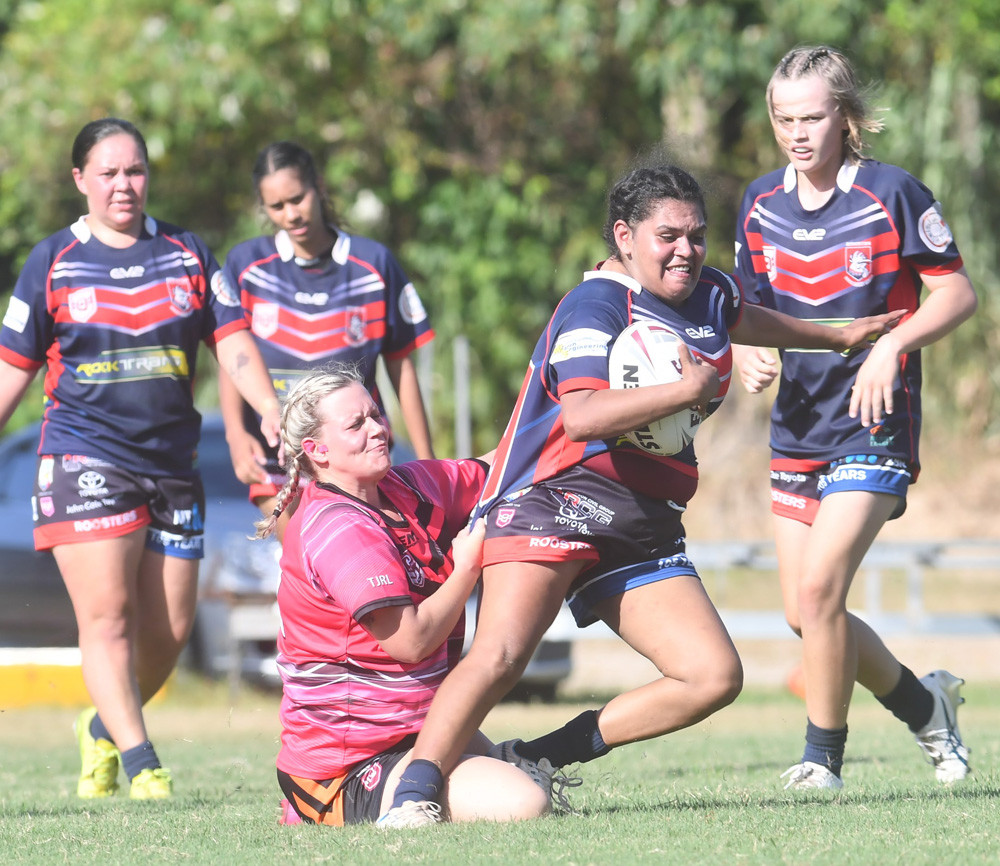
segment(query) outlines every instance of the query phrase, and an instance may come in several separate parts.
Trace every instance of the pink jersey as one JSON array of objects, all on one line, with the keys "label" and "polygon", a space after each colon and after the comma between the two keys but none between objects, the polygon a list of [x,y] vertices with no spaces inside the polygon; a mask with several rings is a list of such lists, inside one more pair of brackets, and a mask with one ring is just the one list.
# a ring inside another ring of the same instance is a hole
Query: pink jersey
[{"label": "pink jersey", "polygon": [[377,608],[419,604],[433,593],[452,571],[451,542],[467,520],[482,488],[487,466],[476,460],[430,460],[405,464],[392,468],[378,487],[404,517],[398,522],[329,484],[310,482],[284,536],[278,603],[281,619],[278,662],[283,684],[281,747],[276,765],[287,773],[314,779],[336,778],[357,763],[377,755],[420,728],[437,687],[459,656],[465,624],[461,621],[447,642],[418,663],[402,663],[389,656],[359,621]]}]

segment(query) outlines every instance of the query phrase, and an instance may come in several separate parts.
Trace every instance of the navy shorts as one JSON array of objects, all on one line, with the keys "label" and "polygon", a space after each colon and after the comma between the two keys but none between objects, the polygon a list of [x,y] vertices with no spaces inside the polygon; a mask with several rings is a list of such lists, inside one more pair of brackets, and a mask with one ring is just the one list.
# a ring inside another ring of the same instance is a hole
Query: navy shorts
[{"label": "navy shorts", "polygon": [[851,455],[828,462],[810,461],[774,456],[770,467],[772,513],[812,525],[821,500],[832,493],[848,491],[863,491],[888,494],[898,497],[899,501],[889,519],[896,519],[905,512],[908,487],[915,480],[911,465],[899,459],[870,454]]},{"label": "navy shorts", "polygon": [[77,455],[43,455],[39,460],[32,500],[35,548],[39,550],[50,549],[56,545],[118,537],[147,526],[146,548],[170,556],[186,559],[201,559],[204,555],[204,530],[205,496],[200,476],[145,478],[99,458]]},{"label": "navy shorts", "polygon": [[572,584],[566,598],[578,625],[584,627],[598,620],[591,607],[598,602],[643,585],[682,575],[698,576],[686,553],[684,531],[681,520],[684,507],[669,500],[650,498],[583,467],[576,466],[555,477],[526,489],[520,496],[499,503],[488,511],[483,563],[588,561],[585,569]]}]

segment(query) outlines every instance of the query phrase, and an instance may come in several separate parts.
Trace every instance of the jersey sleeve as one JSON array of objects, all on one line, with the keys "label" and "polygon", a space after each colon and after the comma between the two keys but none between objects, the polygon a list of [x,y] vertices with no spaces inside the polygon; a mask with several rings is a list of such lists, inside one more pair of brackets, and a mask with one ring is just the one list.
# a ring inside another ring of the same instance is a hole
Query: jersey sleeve
[{"label": "jersey sleeve", "polygon": [[584,284],[571,291],[560,303],[550,322],[547,338],[546,357],[538,359],[537,367],[544,371],[548,390],[558,396],[577,390],[602,390],[610,387],[608,372],[608,356],[613,339],[628,325],[623,305],[615,303],[604,281],[593,281],[604,285],[604,290]]},{"label": "jersey sleeve", "polygon": [[735,256],[734,274],[741,288],[743,297],[747,303],[758,305],[767,304],[771,284],[758,273],[754,263],[755,255],[761,260],[764,255],[759,243],[759,233],[756,229],[757,216],[755,210],[758,197],[753,185],[744,192],[736,227]]},{"label": "jersey sleeve", "polygon": [[203,340],[209,345],[213,345],[225,336],[248,327],[243,311],[235,281],[231,280],[227,271],[221,267],[215,257],[200,238],[193,236],[192,242],[196,249],[204,269],[207,286],[205,301],[205,317],[203,329]]},{"label": "jersey sleeve", "polygon": [[0,358],[21,369],[33,371],[38,369],[44,364],[47,350],[53,341],[53,318],[49,310],[46,288],[48,272],[52,265],[49,244],[40,244],[33,249],[20,273],[9,301],[0,328]]},{"label": "jersey sleeve", "polygon": [[901,247],[900,252],[902,258],[907,259],[920,273],[945,274],[958,269],[962,264],[960,254],[950,229],[944,218],[941,206],[927,186],[904,170],[894,167],[882,166],[883,170],[891,168],[899,173],[893,188],[898,198],[894,209],[900,222]]},{"label": "jersey sleeve", "polygon": [[412,604],[407,577],[400,554],[388,534],[369,516],[352,506],[327,504],[307,516],[302,525],[302,553],[307,575],[323,594],[349,612],[356,621],[377,608]]},{"label": "jersey sleeve", "polygon": [[391,251],[384,249],[383,278],[386,284],[387,300],[387,330],[384,353],[387,359],[396,359],[404,357],[434,339],[434,333],[420,296]]}]

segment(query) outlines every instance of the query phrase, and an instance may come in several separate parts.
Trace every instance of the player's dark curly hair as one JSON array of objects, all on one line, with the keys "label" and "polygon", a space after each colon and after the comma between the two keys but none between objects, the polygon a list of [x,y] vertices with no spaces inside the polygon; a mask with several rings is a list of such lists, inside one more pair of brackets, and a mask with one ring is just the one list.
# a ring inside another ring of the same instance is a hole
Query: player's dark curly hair
[{"label": "player's dark curly hair", "polygon": [[312,154],[300,144],[290,141],[278,141],[270,144],[259,153],[252,170],[252,180],[259,200],[261,180],[280,170],[290,168],[296,170],[303,184],[316,190],[320,197],[322,218],[326,224],[332,226],[338,225],[335,215],[326,196],[324,187],[320,180]]},{"label": "player's dark curly hair", "polygon": [[608,195],[608,214],[603,230],[603,237],[612,258],[617,258],[619,253],[614,234],[614,226],[620,219],[633,228],[647,218],[658,204],[666,200],[694,203],[698,206],[703,217],[707,214],[703,191],[693,176],[676,165],[658,163],[634,168],[614,184]]}]

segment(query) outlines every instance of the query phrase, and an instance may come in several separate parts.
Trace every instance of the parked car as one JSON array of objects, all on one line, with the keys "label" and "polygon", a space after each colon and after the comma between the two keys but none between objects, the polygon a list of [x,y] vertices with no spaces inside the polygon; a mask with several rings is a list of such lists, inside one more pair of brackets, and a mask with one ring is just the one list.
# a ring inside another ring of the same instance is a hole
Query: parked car
[{"label": "parked car", "polygon": [[[279,572],[280,547],[275,540],[259,541],[249,539],[259,512],[247,499],[247,488],[234,477],[221,418],[216,412],[204,414],[198,461],[206,492],[205,558],[201,568],[198,606],[193,633],[181,662],[214,677],[227,677],[277,687],[279,683],[275,660],[278,622],[275,601]],[[38,553],[33,550],[30,497],[36,468],[39,425],[33,424],[0,440],[0,606],[0,647],[76,646],[77,632],[71,604],[51,553]],[[553,698],[558,685],[571,673],[572,617],[565,607],[537,650],[514,694],[519,697]],[[467,603],[467,647],[474,630],[476,596]]]}]

